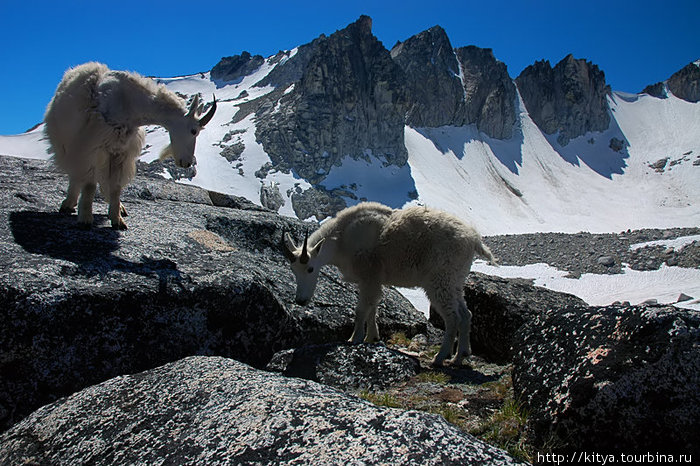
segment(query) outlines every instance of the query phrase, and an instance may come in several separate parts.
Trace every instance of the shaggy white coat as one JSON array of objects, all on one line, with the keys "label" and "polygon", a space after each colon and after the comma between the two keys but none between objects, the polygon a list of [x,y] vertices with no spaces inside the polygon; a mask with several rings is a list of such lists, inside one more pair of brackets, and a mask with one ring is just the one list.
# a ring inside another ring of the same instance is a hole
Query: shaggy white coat
[{"label": "shaggy white coat", "polygon": [[435,357],[434,364],[439,365],[451,354],[455,338],[459,333],[458,346],[453,363],[460,365],[463,357],[471,355],[470,338],[471,314],[464,299],[463,285],[476,253],[495,264],[495,259],[477,231],[449,213],[425,207],[410,207],[398,211],[378,203],[362,203],[337,213],[336,217],[326,222],[309,237],[306,246],[297,247],[289,235],[285,235],[285,251],[297,280],[297,303],[306,304],[313,295],[317,282],[319,270],[325,264],[336,265],[347,281],[357,283],[359,287],[359,300],[355,312],[355,326],[350,342],[373,341],[380,339],[376,320],[376,309],[382,295],[382,285],[424,288],[433,308],[444,318],[446,330],[440,351]]},{"label": "shaggy white coat", "polygon": [[170,133],[171,143],[163,152],[162,157],[173,156],[179,166],[188,167],[195,163],[194,152],[196,138],[201,128],[213,115],[213,111],[200,121],[194,116],[199,98],[195,98],[188,114],[183,100],[163,86],[135,73],[109,70],[104,64],[90,62],[66,71],[45,113],[45,132],[49,140],[55,163],[69,175],[68,195],[60,207],[60,212],[74,212],[77,204],[79,224],[89,225],[93,223],[92,206],[97,182],[109,204],[109,217],[114,228],[125,229],[126,225],[121,216],[127,214],[120,202],[121,189],[135,177],[136,159],[140,156],[145,140],[145,133],[141,126],[155,123],[164,126]]}]

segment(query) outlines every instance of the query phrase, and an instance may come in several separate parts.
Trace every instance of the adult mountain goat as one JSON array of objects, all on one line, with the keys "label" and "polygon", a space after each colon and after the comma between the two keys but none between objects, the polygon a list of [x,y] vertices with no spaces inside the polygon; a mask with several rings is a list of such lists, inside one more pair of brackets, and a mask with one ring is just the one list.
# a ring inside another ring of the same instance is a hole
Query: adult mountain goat
[{"label": "adult mountain goat", "polygon": [[196,116],[200,98],[195,97],[188,111],[180,98],[165,87],[135,73],[109,70],[104,64],[91,62],[66,71],[45,114],[45,132],[50,142],[55,163],[69,175],[68,193],[60,208],[60,212],[73,213],[78,206],[78,223],[87,226],[93,223],[92,206],[97,182],[109,203],[109,216],[113,229],[127,229],[122,217],[126,212],[120,201],[121,189],[135,177],[136,159],[140,156],[145,139],[144,125],[157,124],[166,128],[170,135],[170,144],[161,152],[161,159],[171,156],[179,167],[188,167],[196,163],[194,153],[196,138],[200,131],[212,118],[216,109],[216,99],[207,114],[201,118]]},{"label": "adult mountain goat", "polygon": [[491,261],[496,261],[478,232],[454,216],[444,212],[424,207],[410,207],[399,211],[377,203],[362,203],[340,212],[305,239],[301,247],[297,246],[289,235],[285,232],[283,248],[297,281],[296,301],[304,306],[313,296],[321,267],[327,264],[336,265],[347,281],[357,283],[359,287],[359,300],[355,312],[354,332],[349,340],[354,343],[379,340],[379,334],[376,322],[376,310],[382,294],[382,284],[406,287],[420,286],[424,289],[431,303],[445,321],[446,329],[441,348],[432,363],[439,366],[451,354],[456,335],[460,334],[453,364],[460,365],[464,357],[471,355],[470,338],[471,314],[464,299],[463,285],[476,253]]}]

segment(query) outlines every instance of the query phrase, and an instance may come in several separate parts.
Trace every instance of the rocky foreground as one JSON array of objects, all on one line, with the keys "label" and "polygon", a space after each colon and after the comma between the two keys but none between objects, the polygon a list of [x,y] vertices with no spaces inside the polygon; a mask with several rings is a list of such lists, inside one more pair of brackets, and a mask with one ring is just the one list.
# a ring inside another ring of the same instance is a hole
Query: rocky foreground
[{"label": "rocky foreground", "polygon": [[[512,397],[527,406],[526,437],[530,451],[645,451],[699,453],[694,431],[700,420],[700,313],[663,306],[618,306],[590,308],[577,298],[537,288],[523,281],[471,274],[464,294],[474,314],[472,340],[476,356],[469,366],[435,371],[424,365],[440,332],[395,291],[387,289],[379,314],[380,332],[387,343],[401,333],[406,344],[359,346],[338,345],[350,335],[356,291],[332,269],[323,272],[313,304],[305,308],[293,304],[294,279],[278,247],[284,230],[301,236],[307,225],[257,207],[241,199],[140,175],[123,195],[129,231],[116,232],[109,228],[104,202],[96,202],[96,223],[91,230],[78,229],[75,217],[56,213],[68,182],[45,162],[0,157],[0,431],[0,463],[66,464],[81,461],[108,464],[165,462],[214,464],[282,462],[509,463],[517,460],[434,415],[375,406],[357,398],[412,396],[413,403],[398,406],[420,408],[426,389],[442,400],[442,417],[451,418],[443,407],[488,418],[500,400],[482,403],[494,384],[512,377]],[[508,260],[508,250],[490,242],[497,255]]]},{"label": "rocky foreground", "polygon": [[187,358],[143,373],[115,378],[40,409],[3,436],[0,460],[1,464],[77,464],[82,463],[105,464],[262,464],[351,464],[370,463],[393,464],[518,464],[504,452],[467,435],[438,416],[415,411],[402,411],[376,407],[355,397],[317,383],[267,373],[227,358],[198,356]]}]

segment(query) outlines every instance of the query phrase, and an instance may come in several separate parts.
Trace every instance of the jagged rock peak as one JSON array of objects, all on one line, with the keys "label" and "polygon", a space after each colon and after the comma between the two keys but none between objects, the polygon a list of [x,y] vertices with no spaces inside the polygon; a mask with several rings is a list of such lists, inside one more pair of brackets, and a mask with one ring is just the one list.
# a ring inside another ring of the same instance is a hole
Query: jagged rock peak
[{"label": "jagged rock peak", "polygon": [[460,64],[465,98],[465,123],[470,124],[475,123],[479,130],[494,138],[503,139],[511,137],[516,117],[515,111],[516,91],[513,81],[508,73],[506,65],[495,58],[492,49],[473,46],[457,48],[456,54]]},{"label": "jagged rock peak", "polygon": [[322,35],[315,39],[310,43],[302,45],[297,48],[296,54],[290,57],[291,51],[279,52],[270,62],[280,62],[287,57],[284,63],[280,63],[272,69],[271,72],[255,85],[255,87],[264,87],[270,85],[277,88],[286,88],[291,84],[300,80],[313,52],[316,48],[318,42],[326,39],[326,35]]},{"label": "jagged rock peak", "polygon": [[646,86],[642,91],[642,92],[658,98],[666,98],[668,97],[666,85],[662,82],[658,82],[651,85]]},{"label": "jagged rock peak", "polygon": [[[391,50],[391,55],[393,59],[400,61],[405,61],[404,56],[405,48],[413,49],[415,53],[409,54],[414,58],[421,58],[425,61],[419,65],[429,64],[434,66],[447,65],[448,69],[456,75],[459,74],[458,64],[454,55],[453,48],[444,29],[437,25],[411,37],[403,42],[398,42]],[[416,52],[423,55],[418,57]]]},{"label": "jagged rock peak", "polygon": [[227,81],[233,81],[239,78],[250,74],[259,68],[265,62],[264,58],[260,55],[251,56],[250,52],[244,51],[240,55],[236,55],[222,58],[211,70],[211,75],[212,79]]},{"label": "jagged rock peak", "polygon": [[355,29],[361,34],[368,35],[372,34],[372,18],[366,15],[361,15],[358,20],[354,23],[350,24],[345,30],[351,29]]},{"label": "jagged rock peak", "polygon": [[407,124],[416,127],[460,126],[475,123],[478,129],[491,137],[502,139],[511,137],[515,116],[515,87],[504,64],[496,60],[491,49],[483,49],[473,46],[454,50],[446,33],[440,26],[435,26],[402,42],[398,42],[391,50],[391,56],[404,72],[409,96],[409,108],[406,119]]},{"label": "jagged rock peak", "polygon": [[388,163],[401,166],[406,163],[407,153],[403,140],[405,105],[406,100],[401,70],[392,60],[388,51],[371,32],[371,18],[362,15],[356,22],[324,39],[317,39],[307,52],[306,63],[293,90],[279,98],[279,106],[265,104],[256,114],[258,125],[256,134],[275,165],[283,169],[293,169],[301,176],[314,183],[320,182],[334,165],[339,165],[344,157],[367,157],[368,151],[378,157],[385,157]]},{"label": "jagged rock peak", "polygon": [[475,58],[479,58],[483,62],[490,61],[492,62],[503,63],[496,59],[492,48],[484,48],[473,45],[470,45],[463,47],[458,48],[466,53]]},{"label": "jagged rock peak", "polygon": [[564,146],[573,138],[583,135],[591,131],[602,131],[608,128],[610,119],[607,97],[610,93],[610,87],[606,84],[604,73],[594,64],[584,59],[576,59],[570,53],[553,68],[547,60],[538,61],[526,68],[515,80],[529,114],[541,130],[547,134],[559,133],[558,142]]},{"label": "jagged rock peak", "polygon": [[668,81],[668,89],[677,97],[692,103],[700,101],[700,60],[690,63],[683,68],[672,75]]},{"label": "jagged rock peak", "polygon": [[407,124],[417,127],[431,127],[463,124],[463,112],[464,92],[460,78],[460,67],[451,44],[444,30],[439,26],[435,26],[397,44],[391,50],[391,57],[403,70],[407,86],[410,105],[406,118]]}]

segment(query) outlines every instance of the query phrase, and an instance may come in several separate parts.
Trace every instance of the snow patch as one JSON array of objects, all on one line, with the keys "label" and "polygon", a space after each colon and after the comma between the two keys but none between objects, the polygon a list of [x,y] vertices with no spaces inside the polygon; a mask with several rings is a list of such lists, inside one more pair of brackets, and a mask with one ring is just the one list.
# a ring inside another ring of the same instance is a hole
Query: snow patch
[{"label": "snow patch", "polygon": [[376,200],[395,208],[400,208],[411,200],[411,195],[416,189],[409,165],[401,167],[388,164],[385,159],[374,156],[371,151],[367,151],[366,158],[355,158],[347,156],[343,159],[340,166],[333,166],[326,177],[320,184],[330,191],[337,189],[351,193],[352,197],[345,198],[349,205],[353,205],[363,200]]},{"label": "snow patch", "polygon": [[23,158],[46,160],[50,158],[52,154],[48,154],[49,145],[48,141],[45,137],[44,132],[44,125],[42,124],[32,131],[16,135],[0,136],[0,154]]},{"label": "snow patch", "polygon": [[[523,266],[492,266],[486,263],[475,263],[471,270],[478,272],[505,278],[522,278],[534,280],[534,284],[554,291],[572,294],[579,297],[592,306],[605,306],[617,301],[628,301],[632,304],[640,304],[652,298],[663,304],[675,304],[682,292],[691,297],[700,297],[700,269],[663,266],[657,271],[637,271],[625,266],[621,274],[584,274],[579,278],[569,278],[567,272],[559,270],[546,264],[534,264]],[[688,303],[681,303],[685,307]]]},{"label": "snow patch", "polygon": [[700,242],[700,235],[693,235],[666,240],[658,240],[641,243],[637,243],[629,246],[632,251],[646,247],[650,247],[659,246],[664,247],[668,249],[679,250],[683,249],[686,246],[695,242]]}]

